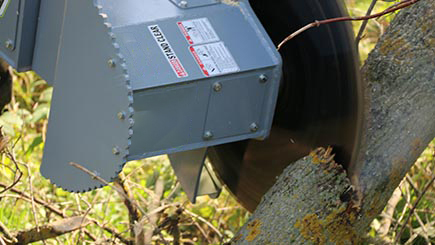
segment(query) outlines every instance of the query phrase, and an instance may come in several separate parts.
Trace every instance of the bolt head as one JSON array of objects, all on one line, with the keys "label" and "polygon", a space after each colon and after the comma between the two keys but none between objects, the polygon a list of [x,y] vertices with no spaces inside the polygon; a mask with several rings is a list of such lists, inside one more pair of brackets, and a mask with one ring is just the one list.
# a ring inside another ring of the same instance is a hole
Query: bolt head
[{"label": "bolt head", "polygon": [[259,79],[261,83],[265,83],[269,80],[268,79],[267,75],[263,74],[259,76]]},{"label": "bolt head", "polygon": [[112,148],[112,153],[115,155],[119,155],[121,152],[119,148],[120,147],[116,147]]},{"label": "bolt head", "polygon": [[206,140],[209,140],[213,138],[213,133],[210,131],[206,131],[204,134],[203,138]]},{"label": "bolt head", "polygon": [[217,82],[213,84],[213,90],[216,92],[220,92],[222,89],[222,84],[218,82]]},{"label": "bolt head", "polygon": [[126,116],[126,113],[124,112],[119,112],[117,115],[118,119],[121,120],[125,120]]},{"label": "bolt head", "polygon": [[250,126],[250,131],[253,132],[257,132],[259,128],[257,124],[256,123],[252,123]]},{"label": "bolt head", "polygon": [[179,2],[179,7],[184,8],[186,8],[188,6],[188,2],[184,0]]},{"label": "bolt head", "polygon": [[115,60],[111,59],[110,58],[107,62],[108,66],[111,68],[112,68],[116,67],[116,63]]},{"label": "bolt head", "polygon": [[10,50],[13,50],[14,46],[12,41],[11,40],[7,40],[5,43],[5,47]]}]

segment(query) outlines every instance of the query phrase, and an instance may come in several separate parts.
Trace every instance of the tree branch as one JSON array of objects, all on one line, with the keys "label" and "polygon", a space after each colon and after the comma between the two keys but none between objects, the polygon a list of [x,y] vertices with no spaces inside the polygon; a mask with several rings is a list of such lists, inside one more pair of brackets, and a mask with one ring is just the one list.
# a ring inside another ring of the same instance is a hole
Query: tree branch
[{"label": "tree branch", "polygon": [[[365,19],[367,20],[364,20],[360,28],[356,38],[355,39],[355,43],[358,50],[359,45],[359,41],[360,42],[363,36],[365,30],[368,23],[369,19]],[[366,16],[370,16],[377,2],[377,0],[372,0],[372,1],[367,11]]]},{"label": "tree branch", "polygon": [[317,20],[303,27],[291,34],[282,41],[277,47],[278,52],[288,41],[289,41],[300,34],[312,28],[321,26],[321,25],[339,22],[350,21],[356,21],[367,20],[380,17],[381,16],[388,14],[407,7],[412,5],[420,1],[421,0],[403,0],[403,1],[397,4],[392,7],[385,10],[379,13],[371,15],[358,17],[341,17],[328,19],[319,21]]},{"label": "tree branch", "polygon": [[[146,213],[143,208],[142,208],[133,201],[122,189],[115,185],[112,185],[108,182],[102,178],[98,176],[91,171],[87,169],[79,164],[72,162],[68,163],[74,167],[86,173],[92,178],[100,182],[105,185],[110,186],[116,191],[124,198],[128,200],[131,204],[135,205],[137,209],[141,212],[143,216],[142,221],[144,217],[150,224],[153,228],[153,230],[156,230],[156,226],[152,223],[150,218]],[[164,244],[168,244],[161,233],[162,232],[158,232],[158,233],[162,240]]]},{"label": "tree branch", "polygon": [[129,224],[131,236],[133,239],[136,237],[135,230],[135,224],[140,220],[141,216],[136,203],[132,203],[131,201],[135,201],[133,195],[130,190],[127,186],[125,182],[125,179],[121,174],[115,179],[114,184],[116,185],[124,192],[125,196],[127,196],[130,198],[123,198],[124,205],[125,205],[128,211],[129,217]]},{"label": "tree branch", "polygon": [[4,234],[6,239],[8,239],[12,241],[13,242],[17,242],[17,240],[14,236],[2,222],[0,220],[0,232]]},{"label": "tree branch", "polygon": [[[375,217],[382,211],[393,192],[428,144],[435,138],[435,62],[433,58],[435,54],[435,1],[423,0],[398,14],[367,60],[362,70],[365,86],[365,106],[363,130],[361,134],[363,138],[358,150],[356,168],[352,170],[352,185],[346,174],[340,171],[323,149],[288,166],[272,188],[266,194],[248,222],[232,241],[237,244],[258,244],[277,243],[281,244],[328,243],[357,244],[365,238],[368,227]],[[362,197],[360,205],[355,207],[355,193],[359,193]],[[391,9],[403,7],[403,4]]]},{"label": "tree branch", "polygon": [[[433,176],[429,182],[426,185],[423,190],[419,195],[417,199],[414,204],[413,204],[411,209],[403,225],[398,233],[396,237],[395,242],[396,243],[398,242],[405,229],[407,223],[409,222],[410,218],[414,213],[414,212],[422,198],[432,185],[434,183],[435,179],[435,175],[433,175]],[[424,227],[423,225],[422,227]]]},{"label": "tree branch", "polygon": [[80,229],[85,227],[91,223],[91,221],[83,217],[73,217],[64,219],[48,224],[33,228],[28,230],[17,232],[13,235],[17,241],[10,244],[18,244],[22,245],[31,243],[52,238]]}]

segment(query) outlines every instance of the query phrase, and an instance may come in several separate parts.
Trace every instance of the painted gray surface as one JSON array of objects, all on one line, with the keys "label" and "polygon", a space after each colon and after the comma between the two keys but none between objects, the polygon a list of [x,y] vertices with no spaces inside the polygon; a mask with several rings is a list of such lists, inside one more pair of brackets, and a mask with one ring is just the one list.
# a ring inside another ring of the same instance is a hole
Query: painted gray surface
[{"label": "painted gray surface", "polygon": [[171,0],[175,5],[181,8],[191,8],[205,6],[219,3],[219,0]]},{"label": "painted gray surface", "polygon": [[[201,13],[202,8],[196,8],[187,10],[183,16],[178,16],[159,21],[153,21],[140,24],[118,27],[114,28],[120,44],[121,51],[126,58],[132,80],[132,88],[136,90],[206,78],[198,66],[189,50],[189,44],[178,27],[177,22],[185,20],[195,19],[207,17],[219,37],[223,41],[242,71],[246,71],[266,67],[271,67],[276,66],[279,62],[277,57],[270,54],[268,50],[264,48],[265,44],[261,38],[257,33],[258,29],[254,28],[240,9],[236,7],[221,4],[211,6],[206,8],[215,8],[214,12]],[[185,78],[178,78],[172,70],[147,27],[154,24],[158,24],[160,28],[164,33],[168,41],[181,61],[189,76]]]},{"label": "painted gray surface", "polygon": [[211,166],[210,162],[205,162],[203,168],[198,186],[197,192],[197,196],[200,196],[207,195],[211,198],[218,198],[222,190],[222,185],[219,179]]},{"label": "painted gray surface", "polygon": [[191,202],[195,203],[198,192],[198,187],[204,163],[207,153],[207,148],[201,148],[190,151],[186,151],[167,155],[170,161],[173,169],[183,189]]},{"label": "painted gray surface", "polygon": [[[48,128],[47,138],[41,170],[42,175],[48,178],[58,186],[70,191],[86,191],[102,186],[99,182],[94,180],[87,174],[69,165],[70,162],[78,163],[108,181],[112,180],[121,170],[128,152],[129,140],[129,120],[122,121],[117,118],[117,113],[123,111],[128,112],[129,102],[127,84],[121,60],[117,58],[117,53],[108,29],[98,11],[91,1],[77,0],[66,0],[66,10],[57,69],[58,74],[55,84]],[[119,64],[113,68],[109,67],[107,63],[108,58],[112,58]],[[117,155],[112,154],[112,148],[118,146],[121,154]]]},{"label": "painted gray surface", "polygon": [[19,9],[19,5],[20,1],[10,1],[8,8],[4,14],[3,18],[0,19],[0,56],[13,66],[16,67],[17,62],[16,61],[16,53],[9,49],[7,49],[5,45],[8,40],[12,41],[14,49],[15,51],[16,43],[16,35],[18,23],[18,15],[17,13]]},{"label": "painted gray surface", "polygon": [[193,150],[170,154],[168,156],[175,173],[189,199],[194,204],[197,196],[208,195],[213,198],[217,198],[221,191],[221,186],[220,182],[209,165],[208,166],[205,162],[207,154],[207,147]]},{"label": "painted gray surface", "polygon": [[[37,20],[39,12],[39,8],[40,0],[11,0],[8,8],[5,13],[4,17],[0,19],[0,57],[4,59],[12,66],[18,70],[23,71],[31,69],[35,39],[37,24]],[[14,47],[12,50],[7,48],[5,44],[8,40],[11,40]]]},{"label": "painted gray surface", "polygon": [[62,31],[62,27],[65,9],[65,0],[41,0],[39,22],[37,30],[33,64],[33,70],[46,80],[48,84],[53,85],[55,78],[55,72],[57,68],[59,51],[60,46],[59,44]]},{"label": "painted gray surface", "polygon": [[[157,155],[183,152],[187,158],[196,158],[196,149],[252,138],[264,138],[268,135],[272,122],[281,75],[281,58],[249,6],[248,1],[240,1],[234,5],[219,3],[214,4],[214,0],[203,2],[192,0],[191,4],[203,4],[207,6],[180,8],[169,0],[94,0],[94,4],[84,0],[41,0],[40,16],[33,59],[33,69],[54,86],[53,101],[41,173],[59,186],[71,191],[87,191],[101,185],[67,163],[74,162],[80,164],[109,181],[117,175],[126,161],[145,158]],[[231,73],[208,77],[203,73],[190,51],[190,46],[176,22],[206,17],[241,70]],[[178,78],[175,74],[148,28],[157,23],[187,72],[188,77]],[[210,171],[203,171],[204,182],[198,172],[196,185],[191,188],[202,194],[215,194],[219,191]],[[224,87],[218,94],[212,89],[215,82],[220,82]],[[249,126],[254,122],[259,125],[258,131],[252,133]],[[126,113],[127,119],[117,120],[117,114],[122,111]],[[214,138],[204,139],[204,133],[209,130],[213,132]],[[260,83],[259,77],[265,73],[269,79],[266,83]],[[108,59],[114,59],[116,66],[111,69],[107,63]],[[115,156],[111,150],[119,146],[120,154]],[[134,136],[132,129],[134,123]]]},{"label": "painted gray surface", "polygon": [[[205,131],[211,131],[215,138],[223,138],[241,134],[251,134],[251,124],[256,124],[259,128],[264,128],[265,122],[265,117],[260,117],[264,106],[264,98],[270,87],[269,84],[260,82],[258,73],[250,73],[242,77],[235,78],[228,78],[219,82],[222,87],[221,92],[211,91],[207,116],[205,126]],[[265,73],[270,75],[270,72]]]},{"label": "painted gray surface", "polygon": [[[271,67],[266,69],[243,73],[234,74],[186,83],[138,91],[134,91],[135,125],[135,130],[130,149],[129,160],[140,159],[158,155],[190,150],[252,138],[262,138],[268,135],[272,118],[264,113],[269,107],[274,108],[273,100],[268,101],[265,96],[273,96],[276,84],[272,80],[261,84],[258,78],[261,74],[274,75]],[[218,93],[213,90],[214,82],[221,82],[223,86],[222,91]],[[215,135],[210,141],[203,138],[204,133],[209,130]],[[250,132],[250,125],[255,122],[260,126],[257,132]]]}]

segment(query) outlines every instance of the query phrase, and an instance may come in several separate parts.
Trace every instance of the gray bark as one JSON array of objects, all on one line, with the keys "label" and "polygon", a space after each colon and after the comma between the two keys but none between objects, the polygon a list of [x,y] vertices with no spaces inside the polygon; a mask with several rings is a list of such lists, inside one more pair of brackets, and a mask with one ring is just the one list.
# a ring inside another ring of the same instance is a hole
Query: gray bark
[{"label": "gray bark", "polygon": [[332,160],[325,149],[319,149],[309,156],[290,165],[279,178],[276,184],[268,192],[248,222],[235,237],[232,243],[241,244],[250,243],[255,244],[322,243],[357,244],[364,237],[372,220],[381,212],[395,189],[418,157],[435,135],[435,0],[422,0],[415,5],[400,12],[370,55],[363,68],[362,73],[366,85],[364,138],[360,148],[359,157],[360,169],[352,180],[348,179],[343,169]]}]

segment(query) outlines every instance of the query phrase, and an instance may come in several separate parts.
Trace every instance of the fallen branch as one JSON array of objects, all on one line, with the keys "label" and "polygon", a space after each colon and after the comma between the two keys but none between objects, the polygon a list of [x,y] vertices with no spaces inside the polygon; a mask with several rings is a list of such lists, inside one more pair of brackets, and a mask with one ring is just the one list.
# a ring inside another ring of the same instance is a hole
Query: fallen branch
[{"label": "fallen branch", "polygon": [[90,220],[83,217],[73,217],[64,219],[48,224],[27,230],[14,233],[13,236],[17,241],[8,244],[19,244],[21,245],[57,237],[67,233],[73,232],[74,231],[85,227],[91,223]]},{"label": "fallen branch", "polygon": [[[125,244],[132,244],[132,241],[128,239],[121,235],[121,233],[114,229],[100,224],[97,220],[92,219],[88,219],[90,220],[96,225],[102,229],[108,232]],[[44,207],[55,214],[63,218],[67,218],[67,216],[59,209],[36,197],[34,197],[34,202]],[[22,197],[25,201],[31,202],[31,200],[30,196],[23,192],[15,188],[11,188],[9,191],[13,192],[17,194]],[[97,239],[93,234],[86,230],[85,229],[85,233],[91,240],[96,241]],[[0,183],[0,187],[5,187],[6,185],[2,183]]]}]

